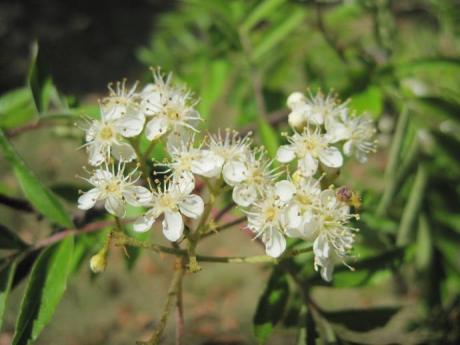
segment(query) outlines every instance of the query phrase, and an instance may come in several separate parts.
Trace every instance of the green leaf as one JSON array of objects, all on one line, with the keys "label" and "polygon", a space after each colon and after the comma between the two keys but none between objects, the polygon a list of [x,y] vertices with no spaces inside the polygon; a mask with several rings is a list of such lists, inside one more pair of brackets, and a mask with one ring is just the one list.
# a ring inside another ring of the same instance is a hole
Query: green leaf
[{"label": "green leaf", "polygon": [[3,316],[5,311],[7,300],[11,287],[14,275],[16,268],[16,263],[14,260],[13,262],[4,267],[0,268],[0,329],[1,331],[3,320]]},{"label": "green leaf", "polygon": [[259,301],[253,322],[255,336],[257,337],[259,344],[264,344],[273,330],[275,326],[282,318],[289,296],[289,288],[286,275],[280,269],[274,269],[267,286],[262,296]]},{"label": "green leaf", "polygon": [[32,94],[35,106],[38,113],[41,113],[47,109],[50,99],[51,94],[54,88],[50,74],[46,70],[44,66],[43,59],[39,53],[39,48],[37,43],[35,42],[32,47],[32,55],[30,67],[27,82]]},{"label": "green leaf", "polygon": [[20,156],[16,152],[7,139],[2,131],[0,129],[0,148],[3,150],[5,157],[13,167],[17,179],[26,197],[36,209],[51,221],[65,227],[72,227],[73,225],[70,217],[54,194],[47,188],[43,186],[37,177],[26,165]]},{"label": "green leaf", "polygon": [[263,119],[259,118],[258,123],[258,132],[263,145],[265,146],[270,157],[273,158],[276,156],[276,153],[279,146],[279,141],[277,132]]},{"label": "green leaf", "polygon": [[263,36],[263,38],[259,44],[255,46],[252,56],[253,60],[257,60],[263,57],[267,53],[278,45],[282,41],[296,28],[300,25],[304,18],[304,11],[295,11],[290,15],[285,17],[282,23],[277,23],[268,33]]},{"label": "green leaf", "polygon": [[374,119],[379,118],[382,112],[383,108],[383,96],[381,91],[379,87],[375,86],[369,86],[367,89],[360,93],[351,96],[350,107],[352,109],[359,113],[367,112],[371,114]]},{"label": "green leaf", "polygon": [[14,128],[22,125],[30,121],[36,117],[33,102],[29,88],[23,88],[15,89],[4,94],[0,98],[0,127],[5,128]]},{"label": "green leaf", "polygon": [[267,0],[261,2],[258,6],[254,8],[241,25],[240,29],[244,31],[249,31],[259,22],[263,20],[277,9],[281,5],[287,0]]},{"label": "green leaf", "polygon": [[1,224],[0,225],[0,249],[19,249],[27,247],[27,244],[22,241],[17,234]]},{"label": "green leaf", "polygon": [[14,335],[12,345],[26,345],[35,341],[43,329],[50,320],[66,288],[68,276],[71,268],[74,243],[73,236],[68,238],[48,248],[42,252],[33,267],[29,281],[22,301]]}]

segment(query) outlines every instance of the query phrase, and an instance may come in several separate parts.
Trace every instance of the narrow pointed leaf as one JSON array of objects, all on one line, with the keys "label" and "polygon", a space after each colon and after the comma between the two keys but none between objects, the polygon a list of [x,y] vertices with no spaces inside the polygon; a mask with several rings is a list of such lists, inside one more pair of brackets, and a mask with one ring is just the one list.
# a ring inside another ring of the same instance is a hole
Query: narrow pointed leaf
[{"label": "narrow pointed leaf", "polygon": [[29,280],[20,308],[19,316],[16,323],[15,333],[13,338],[12,345],[25,345],[30,344],[36,340],[45,326],[50,321],[59,302],[66,288],[67,280],[72,264],[72,259],[74,243],[73,237],[70,237],[50,247],[49,247],[41,253],[34,265]]},{"label": "narrow pointed leaf", "polygon": [[53,193],[41,183],[37,177],[27,166],[11,145],[1,130],[0,131],[0,148],[3,152],[5,157],[10,163],[14,170],[14,172],[24,194],[34,207],[36,209],[51,221],[64,227],[73,227],[72,222],[68,214],[65,210],[63,206]]},{"label": "narrow pointed leaf", "polygon": [[0,331],[1,331],[3,320],[3,316],[5,312],[6,305],[8,296],[10,291],[14,275],[16,267],[16,262],[14,261],[10,264],[0,268]]}]

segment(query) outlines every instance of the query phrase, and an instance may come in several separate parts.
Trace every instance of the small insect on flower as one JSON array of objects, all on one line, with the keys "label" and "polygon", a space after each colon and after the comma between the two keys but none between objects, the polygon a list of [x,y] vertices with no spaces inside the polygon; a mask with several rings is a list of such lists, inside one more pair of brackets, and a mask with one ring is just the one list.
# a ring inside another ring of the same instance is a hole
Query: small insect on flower
[{"label": "small insect on flower", "polygon": [[97,169],[91,177],[85,180],[94,186],[94,187],[80,196],[78,200],[78,207],[83,210],[87,210],[95,206],[96,202],[100,201],[104,201],[105,208],[111,214],[121,218],[125,216],[125,207],[126,203],[135,206],[142,206],[150,203],[153,195],[144,187],[135,185],[139,177],[132,178],[136,170],[131,171],[128,175],[124,176],[125,164],[119,163],[116,173],[113,165],[110,171],[107,165],[104,169]]},{"label": "small insect on flower", "polygon": [[299,169],[304,176],[312,176],[318,171],[318,160],[327,167],[334,168],[340,168],[343,164],[343,158],[341,153],[336,147],[332,146],[328,136],[322,134],[320,128],[318,127],[313,130],[307,127],[301,134],[296,132],[291,136],[286,138],[290,144],[284,145],[279,147],[276,157],[279,162],[284,163],[290,162],[296,158],[298,158],[298,165]]},{"label": "small insect on flower", "polygon": [[256,201],[250,209],[245,211],[248,218],[248,228],[256,234],[256,238],[260,237],[265,246],[266,254],[272,257],[279,257],[284,251],[286,247],[285,232],[285,212],[287,204],[292,198],[295,192],[295,186],[287,180],[283,180],[268,188],[263,198]]},{"label": "small insect on flower", "polygon": [[127,115],[117,118],[112,114],[113,110],[106,112],[101,108],[101,120],[92,120],[86,131],[86,144],[82,147],[86,147],[89,155],[89,164],[93,166],[98,166],[104,162],[109,162],[111,154],[117,161],[128,162],[134,160],[136,156],[135,152],[131,145],[123,141],[123,138],[128,138],[136,136],[142,132],[144,122],[143,119],[136,116]]},{"label": "small insect on flower", "polygon": [[145,116],[151,117],[146,126],[146,137],[151,141],[156,139],[171,132],[179,132],[184,128],[197,132],[196,125],[200,120],[200,115],[195,109],[197,101],[193,100],[189,90],[175,86],[172,82],[172,75],[168,74],[165,78],[158,69],[153,72],[154,80],[154,84],[149,85],[142,91],[141,110]]},{"label": "small insect on flower", "polygon": [[354,240],[354,232],[358,230],[350,226],[349,221],[356,216],[350,213],[350,207],[345,203],[337,199],[336,194],[333,190],[330,189],[322,191],[319,200],[319,204],[317,210],[317,226],[315,231],[316,235],[313,246],[315,258],[314,266],[316,270],[320,270],[324,280],[331,282],[334,265],[339,262],[345,263],[344,261],[351,251]]},{"label": "small insect on flower", "polygon": [[182,215],[194,219],[199,218],[203,212],[204,208],[204,203],[201,197],[191,193],[195,187],[193,183],[184,184],[174,180],[170,180],[162,187],[153,192],[153,198],[150,204],[151,209],[144,215],[136,220],[133,229],[138,232],[144,232],[149,230],[157,218],[164,214],[164,220],[162,221],[163,235],[170,241],[178,241],[183,234],[184,226]]}]

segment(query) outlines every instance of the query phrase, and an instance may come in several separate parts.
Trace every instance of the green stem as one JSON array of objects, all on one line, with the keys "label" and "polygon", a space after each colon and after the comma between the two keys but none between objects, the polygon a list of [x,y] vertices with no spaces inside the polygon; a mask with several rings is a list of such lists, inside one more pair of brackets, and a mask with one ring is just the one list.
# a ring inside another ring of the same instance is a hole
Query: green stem
[{"label": "green stem", "polygon": [[381,199],[377,208],[376,214],[383,217],[386,213],[396,191],[396,170],[400,160],[400,155],[406,129],[409,117],[408,107],[405,105],[399,117],[396,128],[389,154],[388,161],[385,173],[385,188]]},{"label": "green stem", "polygon": [[[215,256],[195,255],[196,260],[204,262],[225,263],[277,263],[287,258],[297,256],[311,251],[313,247],[309,246],[304,248],[288,251],[278,258],[273,258],[265,255],[255,256],[241,256],[225,257]],[[189,257],[189,251],[181,249],[168,247],[152,243],[140,241],[130,237],[122,233],[113,233],[114,239],[116,245],[123,246],[123,245],[141,248],[163,253],[174,255],[180,257]]]},{"label": "green stem", "polygon": [[415,220],[418,216],[420,209],[421,204],[424,197],[424,191],[427,183],[428,177],[425,166],[422,162],[418,167],[414,182],[410,193],[409,198],[404,209],[399,229],[398,228],[397,242],[396,242],[398,246],[403,246],[409,244],[412,239],[413,235],[413,231]]},{"label": "green stem", "polygon": [[151,141],[149,145],[145,151],[143,155],[143,159],[144,161],[148,159],[150,155],[156,144],[156,141],[154,140],[152,141]]},{"label": "green stem", "polygon": [[149,186],[150,190],[153,190],[152,183],[144,158],[140,150],[139,143],[138,139],[137,138],[130,141],[135,151],[138,163],[142,173]]}]

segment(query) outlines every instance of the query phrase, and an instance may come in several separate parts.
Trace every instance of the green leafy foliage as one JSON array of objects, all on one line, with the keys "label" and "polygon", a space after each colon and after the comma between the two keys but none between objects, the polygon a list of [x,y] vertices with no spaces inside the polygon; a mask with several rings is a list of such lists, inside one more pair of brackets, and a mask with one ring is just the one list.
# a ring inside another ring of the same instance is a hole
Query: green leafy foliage
[{"label": "green leafy foliage", "polygon": [[17,320],[15,332],[12,343],[14,345],[30,344],[36,340],[45,326],[50,320],[66,288],[68,276],[70,271],[72,260],[74,241],[73,237],[69,237],[61,242],[49,247],[41,253],[33,266],[28,284],[21,304],[19,316]]},{"label": "green leafy foliage", "polygon": [[281,270],[275,269],[272,274],[265,290],[259,301],[254,318],[254,332],[260,344],[264,344],[269,337],[277,323],[281,320],[289,297],[289,286],[287,281],[287,277]]},{"label": "green leafy foliage", "polygon": [[35,175],[26,165],[19,155],[15,151],[2,131],[0,129],[0,146],[6,158],[12,166],[17,179],[26,197],[36,209],[50,220],[64,227],[72,227],[72,221],[62,205],[53,193],[41,183]]},{"label": "green leafy foliage", "polygon": [[0,331],[3,323],[3,318],[5,311],[7,301],[8,297],[11,287],[16,268],[16,262],[14,261],[10,263],[4,261],[0,262]]}]

